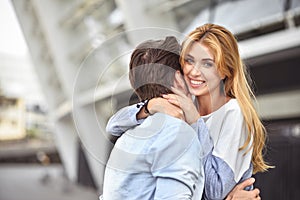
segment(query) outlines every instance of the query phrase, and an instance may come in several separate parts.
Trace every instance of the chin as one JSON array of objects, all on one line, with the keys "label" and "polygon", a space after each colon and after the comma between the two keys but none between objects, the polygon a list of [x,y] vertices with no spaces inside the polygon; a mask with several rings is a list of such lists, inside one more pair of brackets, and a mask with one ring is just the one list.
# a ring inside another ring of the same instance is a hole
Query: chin
[{"label": "chin", "polygon": [[190,89],[190,93],[195,96],[199,96],[203,95],[203,92],[195,90],[196,89]]},{"label": "chin", "polygon": [[210,93],[206,90],[201,89],[203,90],[199,90],[192,88],[191,87],[190,92],[193,96],[203,96],[208,94]]}]

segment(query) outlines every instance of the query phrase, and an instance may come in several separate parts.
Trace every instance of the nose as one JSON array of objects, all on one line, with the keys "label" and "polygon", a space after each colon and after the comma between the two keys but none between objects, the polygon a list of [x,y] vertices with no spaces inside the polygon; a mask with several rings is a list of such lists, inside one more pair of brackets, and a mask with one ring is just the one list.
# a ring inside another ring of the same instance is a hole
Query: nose
[{"label": "nose", "polygon": [[199,64],[197,62],[195,65],[191,65],[190,74],[194,76],[200,76],[202,73],[200,69],[200,66],[196,66]]},{"label": "nose", "polygon": [[190,64],[185,64],[183,67],[184,74],[189,75],[196,76],[200,76],[202,73],[201,69],[200,71],[200,66],[197,66],[197,64],[194,65]]}]

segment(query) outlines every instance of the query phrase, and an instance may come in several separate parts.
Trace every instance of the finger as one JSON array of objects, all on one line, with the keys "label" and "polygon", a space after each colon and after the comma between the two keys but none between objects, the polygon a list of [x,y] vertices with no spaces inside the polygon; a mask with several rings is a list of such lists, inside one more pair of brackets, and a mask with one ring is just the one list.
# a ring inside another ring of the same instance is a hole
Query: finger
[{"label": "finger", "polygon": [[176,94],[168,94],[168,97],[166,99],[171,103],[174,105],[176,105],[176,106],[181,108],[182,110],[183,102],[186,102],[184,97],[180,96]]},{"label": "finger", "polygon": [[170,103],[178,107],[180,107],[180,104],[178,100],[176,99],[169,98],[168,101]]},{"label": "finger", "polygon": [[174,87],[171,87],[171,90],[176,94],[184,98],[187,98],[192,99],[192,94],[187,91],[185,92]]},{"label": "finger", "polygon": [[169,97],[169,94],[162,94],[162,96],[161,94],[162,98],[166,99],[166,100],[170,98],[171,94]]},{"label": "finger", "polygon": [[253,191],[255,195],[255,196],[259,196],[260,192],[261,191],[257,188],[256,187]]},{"label": "finger", "polygon": [[178,112],[179,116],[183,119],[184,119],[184,114],[181,108],[180,110],[179,108]]},{"label": "finger", "polygon": [[251,178],[247,179],[241,183],[236,186],[240,189],[243,189],[254,184],[255,180],[252,176]]},{"label": "finger", "polygon": [[180,97],[178,95],[174,94],[163,94],[162,96],[163,98],[168,100],[171,99],[177,99]]},{"label": "finger", "polygon": [[186,94],[181,90],[174,87],[171,87],[171,90],[176,94],[183,97],[186,97]]},{"label": "finger", "polygon": [[232,196],[230,195],[228,195],[225,200],[231,200],[232,198]]},{"label": "finger", "polygon": [[172,116],[180,119],[185,120],[185,119],[182,109],[181,109],[178,107],[172,104],[170,105],[172,105],[172,109],[167,111],[166,113],[167,113]]},{"label": "finger", "polygon": [[248,197],[251,197],[252,199],[256,199],[260,198],[259,194],[259,190],[257,189],[255,189],[251,191],[244,191],[248,193]]}]

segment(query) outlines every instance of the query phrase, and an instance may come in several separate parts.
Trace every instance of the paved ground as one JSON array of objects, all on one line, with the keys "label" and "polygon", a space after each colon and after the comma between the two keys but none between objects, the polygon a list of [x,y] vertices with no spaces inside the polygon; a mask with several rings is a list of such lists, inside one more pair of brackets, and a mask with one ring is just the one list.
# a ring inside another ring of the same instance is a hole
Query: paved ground
[{"label": "paved ground", "polygon": [[62,166],[58,164],[52,165],[46,168],[40,165],[36,164],[0,164],[0,200],[97,200],[98,196],[97,192],[93,189],[77,185],[68,181],[63,174],[63,170]]}]

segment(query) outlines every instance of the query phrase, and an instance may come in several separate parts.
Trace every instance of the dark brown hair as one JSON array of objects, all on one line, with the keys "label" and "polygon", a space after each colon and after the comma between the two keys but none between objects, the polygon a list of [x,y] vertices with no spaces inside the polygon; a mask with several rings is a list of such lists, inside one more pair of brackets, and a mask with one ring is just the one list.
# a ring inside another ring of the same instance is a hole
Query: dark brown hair
[{"label": "dark brown hair", "polygon": [[155,97],[159,97],[163,94],[172,93],[170,87],[173,86],[175,74],[176,70],[180,70],[182,74],[181,67],[179,61],[180,45],[174,36],[170,36],[162,40],[148,40],[138,45],[132,54],[129,67],[129,76],[130,82],[133,88],[138,96],[140,100],[150,99]]}]

